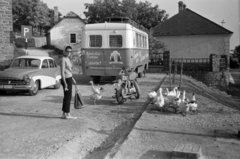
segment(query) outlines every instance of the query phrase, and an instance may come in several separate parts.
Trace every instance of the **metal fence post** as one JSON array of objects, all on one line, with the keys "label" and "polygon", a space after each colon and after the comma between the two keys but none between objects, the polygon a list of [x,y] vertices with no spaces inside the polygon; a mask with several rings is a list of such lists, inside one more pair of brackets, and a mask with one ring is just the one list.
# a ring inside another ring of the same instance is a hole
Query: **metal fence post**
[{"label": "metal fence post", "polygon": [[179,90],[181,87],[182,81],[183,67],[183,56],[181,59],[181,70],[180,77]]}]

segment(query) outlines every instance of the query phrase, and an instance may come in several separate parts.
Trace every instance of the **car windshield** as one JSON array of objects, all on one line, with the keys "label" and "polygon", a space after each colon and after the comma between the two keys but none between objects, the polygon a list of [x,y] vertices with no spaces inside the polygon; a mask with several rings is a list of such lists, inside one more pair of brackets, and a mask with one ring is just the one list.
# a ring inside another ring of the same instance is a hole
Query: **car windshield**
[{"label": "car windshield", "polygon": [[23,67],[30,67],[35,68],[40,66],[41,61],[38,59],[21,58],[17,59],[15,59],[12,64],[11,67],[11,68],[15,67],[14,68],[18,67],[22,68]]}]

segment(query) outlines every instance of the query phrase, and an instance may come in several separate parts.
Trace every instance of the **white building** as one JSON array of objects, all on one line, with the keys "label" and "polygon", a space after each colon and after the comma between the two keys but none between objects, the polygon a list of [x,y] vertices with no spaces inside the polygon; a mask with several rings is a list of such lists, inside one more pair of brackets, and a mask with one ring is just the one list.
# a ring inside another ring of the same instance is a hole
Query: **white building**
[{"label": "white building", "polygon": [[58,48],[59,49],[64,50],[65,47],[69,45],[70,46],[73,48],[73,51],[79,51],[81,48],[81,42],[82,30],[85,24],[85,23],[78,15],[73,12],[70,12],[65,16],[52,27],[48,32],[47,39],[47,43],[48,45],[52,45]]}]

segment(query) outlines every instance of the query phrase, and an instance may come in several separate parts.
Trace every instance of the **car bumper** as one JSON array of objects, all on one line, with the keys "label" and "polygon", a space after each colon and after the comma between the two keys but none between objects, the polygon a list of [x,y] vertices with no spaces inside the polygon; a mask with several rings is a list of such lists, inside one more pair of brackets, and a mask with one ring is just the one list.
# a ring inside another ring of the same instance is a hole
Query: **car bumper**
[{"label": "car bumper", "polygon": [[1,85],[0,83],[0,90],[10,91],[13,90],[31,90],[32,88],[32,86],[30,85]]}]

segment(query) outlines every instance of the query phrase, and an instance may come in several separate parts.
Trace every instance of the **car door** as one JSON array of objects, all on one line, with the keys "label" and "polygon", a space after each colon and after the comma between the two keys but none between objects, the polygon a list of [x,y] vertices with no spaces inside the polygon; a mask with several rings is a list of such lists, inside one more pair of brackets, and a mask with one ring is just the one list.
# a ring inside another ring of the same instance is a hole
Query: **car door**
[{"label": "car door", "polygon": [[52,69],[50,68],[48,59],[44,59],[42,63],[41,72],[41,88],[44,88],[54,85],[56,82],[55,78],[53,76],[55,75],[52,75],[53,73]]},{"label": "car door", "polygon": [[61,77],[60,74],[60,69],[58,68],[56,63],[55,60],[51,59],[48,59],[49,64],[50,68],[51,75],[50,76],[55,80],[55,84],[57,79],[58,82]]}]

